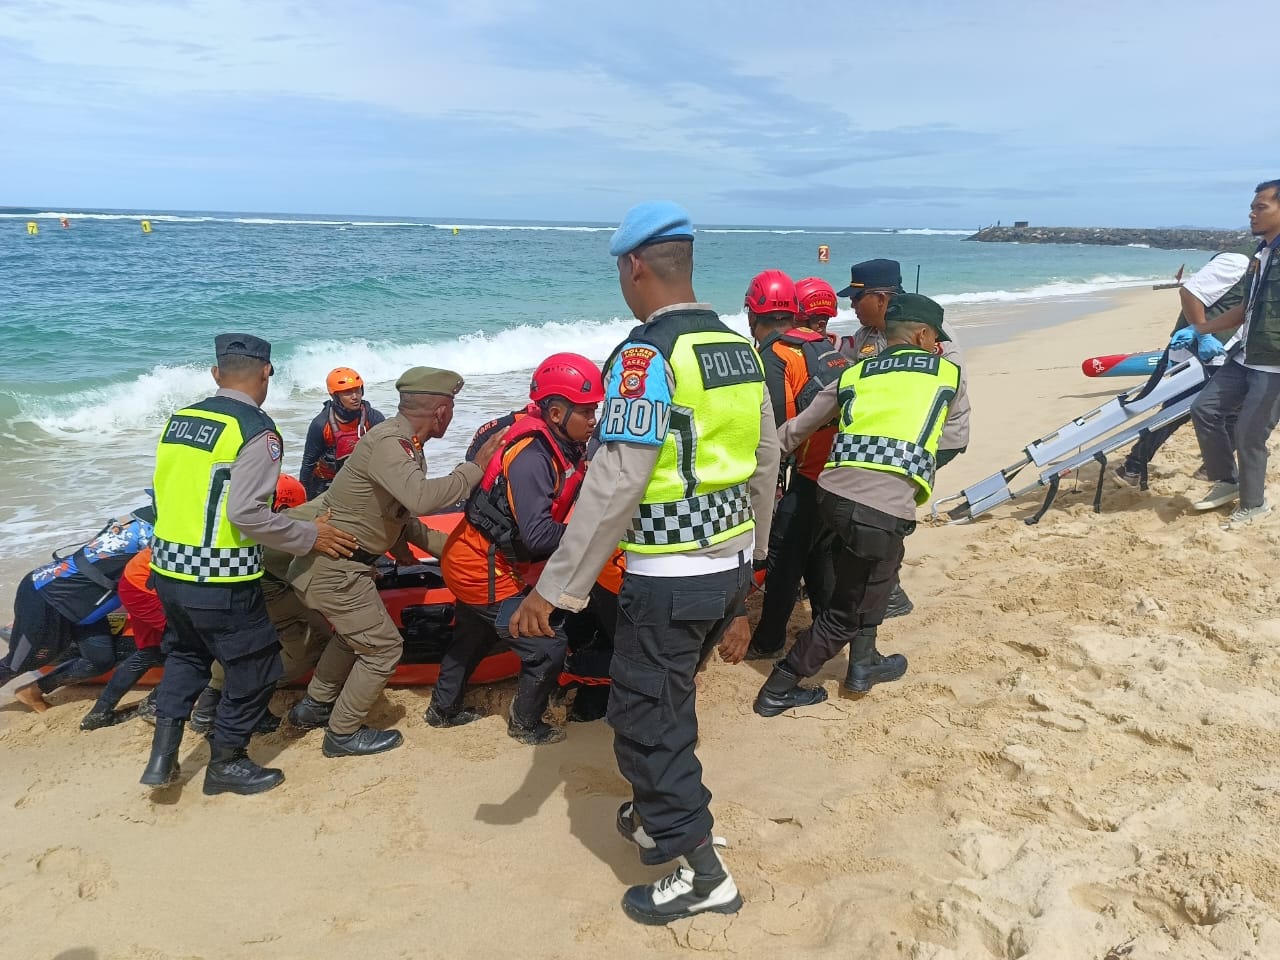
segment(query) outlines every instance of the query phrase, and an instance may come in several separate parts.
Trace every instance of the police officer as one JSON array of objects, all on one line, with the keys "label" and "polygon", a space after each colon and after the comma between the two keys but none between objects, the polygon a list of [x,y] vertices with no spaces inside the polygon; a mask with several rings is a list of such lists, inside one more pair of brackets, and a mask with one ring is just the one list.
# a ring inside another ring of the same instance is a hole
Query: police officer
[{"label": "police officer", "polygon": [[[826,462],[835,432],[834,417],[830,425],[815,432],[797,450],[782,498],[778,501],[769,549],[764,599],[746,659],[775,659],[785,645],[786,631],[803,576],[813,616],[817,617],[826,604],[833,583],[829,536],[824,536],[817,514],[817,479]],[[751,280],[745,298],[749,327],[761,354],[776,424],[781,424],[801,413],[823,388],[838,378],[849,362],[819,331],[798,325],[799,299],[797,286],[781,270],[766,270]]]},{"label": "police officer", "polygon": [[[898,260],[874,259],[852,265],[850,284],[839,292],[839,296],[850,298],[860,325],[853,335],[841,338],[837,347],[854,362],[880,353],[886,347],[885,330],[886,312],[893,297],[902,291],[901,269]],[[965,451],[969,437],[970,406],[966,390],[955,399],[940,442],[936,466],[940,468]],[[886,618],[908,615],[914,606],[899,584],[895,584],[886,613]],[[945,332],[939,339],[940,354],[955,363],[964,375],[964,365],[959,349]]]},{"label": "police officer", "polygon": [[943,331],[943,309],[933,301],[917,294],[898,294],[889,307],[885,350],[846,369],[805,411],[779,429],[781,447],[791,448],[839,412],[839,430],[820,478],[819,512],[836,537],[835,584],[828,607],[775,667],[755,700],[754,711],[769,718],[791,707],[810,705],[826,700],[825,689],[800,687],[797,681],[813,675],[846,644],[851,644],[849,667],[843,686],[852,692],[865,693],[876,683],[899,679],[907,669],[905,656],[882,657],[875,648],[875,629],[882,619],[903,555],[903,540],[915,527],[916,508],[931,496],[940,439],[956,400],[963,399],[964,385],[958,366],[934,352]]},{"label": "police officer", "polygon": [[[334,524],[354,535],[360,547],[349,559],[303,558],[291,564],[287,577],[306,605],[326,616],[336,632],[321,656],[305,695],[289,712],[289,722],[301,729],[327,727],[321,750],[328,757],[367,755],[393,749],[403,741],[399,730],[377,730],[364,724],[368,714],[403,654],[403,636],[377,594],[373,564],[389,550],[400,563],[413,563],[409,542],[439,556],[446,537],[422,524],[416,517],[449,507],[473,489],[484,473],[475,461],[461,463],[446,477],[427,479],[422,444],[444,436],[453,417],[455,396],[463,387],[463,378],[452,371],[417,366],[406,371],[395,384],[400,396],[398,414],[371,429],[359,442],[328,490],[316,502],[331,512]],[[487,463],[500,444],[504,433],[498,432],[478,450],[476,460]]]},{"label": "police officer", "polygon": [[177,753],[193,703],[210,678],[210,666],[216,658],[225,668],[225,689],[213,730],[211,755],[203,787],[205,793],[256,793],[271,789],[284,779],[281,770],[261,768],[245,752],[252,730],[265,712],[281,670],[278,637],[268,616],[261,586],[261,543],[297,555],[346,556],[356,547],[355,538],[330,525],[326,516],[305,523],[271,511],[284,447],[273,420],[261,410],[273,372],[269,342],[248,334],[223,334],[215,338],[217,362],[211,373],[219,388],[214,396],[174,413],[166,424],[157,449],[154,485],[157,512],[151,560],[156,592],[166,615],[166,666],[156,699],[156,726],[150,760],[141,780],[145,785],[166,786],[178,776]]},{"label": "police officer", "polygon": [[640,323],[606,365],[606,398],[598,434],[600,441],[561,544],[511,622],[512,635],[553,635],[549,620],[553,609],[578,610],[587,604],[592,586],[619,540],[627,558],[619,602],[607,719],[615,732],[615,755],[634,797],[619,810],[618,827],[648,865],[680,860],[677,871],[656,883],[628,888],[621,904],[629,916],[642,923],[661,924],[704,911],[735,913],[743,901],[712,843],[710,802],[696,754],[695,672],[715,644],[730,663],[740,661],[749,640],[744,603],[751,582],[753,557],[763,563],[770,528],[779,457],[773,415],[759,358],[749,341],[728,329],[708,305],[697,303],[692,284],[693,230],[686,211],[671,202],[649,202],[630,209],[611,241],[624,299]]}]

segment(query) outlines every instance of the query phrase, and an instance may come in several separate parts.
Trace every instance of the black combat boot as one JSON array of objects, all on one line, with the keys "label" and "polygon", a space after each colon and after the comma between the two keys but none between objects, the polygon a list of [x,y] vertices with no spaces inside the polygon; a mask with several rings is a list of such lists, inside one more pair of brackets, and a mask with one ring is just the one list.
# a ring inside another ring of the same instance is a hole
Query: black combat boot
[{"label": "black combat boot", "polygon": [[316,729],[327,726],[333,707],[333,703],[324,703],[307,696],[305,696],[290,709],[287,718],[291,725],[302,730]]},{"label": "black combat boot", "polygon": [[85,715],[80,724],[80,730],[93,730],[117,724],[128,718],[128,713],[117,713],[114,707],[106,705],[100,701],[95,703],[92,709]]},{"label": "black combat boot", "polygon": [[349,735],[339,735],[327,729],[322,744],[322,751],[325,757],[364,756],[385,752],[399,746],[403,740],[401,733],[395,729],[383,731],[366,726],[362,726]]},{"label": "black combat boot", "polygon": [[647,925],[662,925],[703,912],[731,914],[741,909],[743,902],[735,883],[719,856],[712,839],[709,835],[696,849],[680,859],[680,864],[674,873],[650,885],[635,886],[627,889],[622,901],[623,910],[634,920]]},{"label": "black combat boot", "polygon": [[483,718],[486,714],[482,711],[477,709],[462,707],[447,711],[440,708],[433,700],[424,714],[424,721],[430,726],[437,728],[447,728],[465,725]]},{"label": "black combat boot", "polygon": [[776,663],[772,672],[759,692],[753,704],[753,710],[759,715],[765,717],[773,717],[791,708],[815,705],[827,699],[826,691],[821,687],[802,687],[798,685],[800,678],[791,671],[783,659]]},{"label": "black combat boot", "polygon": [[907,672],[908,662],[904,655],[897,654],[882,656],[876,648],[877,627],[865,627],[860,629],[850,647],[850,660],[843,686],[848,692],[865,693],[878,683],[899,680]]},{"label": "black combat boot", "polygon": [[208,735],[212,731],[216,715],[217,708],[223,692],[208,685],[200,694],[193,708],[190,721],[190,727],[193,731],[202,735]]},{"label": "black combat boot", "polygon": [[141,719],[150,724],[155,725],[156,721],[156,701],[157,689],[153,688],[146,698],[140,702],[131,711],[129,715]]},{"label": "black combat boot", "polygon": [[529,721],[518,716],[515,711],[515,706],[513,700],[508,716],[508,735],[519,742],[528,745],[544,745],[556,743],[565,740],[566,734],[564,730],[546,723],[540,717],[533,721]]},{"label": "black combat boot", "polygon": [[178,754],[184,731],[185,721],[156,717],[155,729],[149,762],[140,780],[142,784],[155,787],[165,787],[175,782],[180,773]]},{"label": "black combat boot", "polygon": [[255,725],[252,731],[254,735],[275,733],[278,730],[282,722],[283,718],[274,714],[267,710]]},{"label": "black combat boot", "polygon": [[245,749],[219,746],[211,745],[211,754],[204,781],[203,794],[214,795],[228,792],[243,795],[248,795],[266,792],[283,782],[284,774],[280,769],[262,767],[249,758]]},{"label": "black combat boot", "polygon": [[885,614],[885,619],[906,616],[913,611],[914,605],[902,588],[900,583],[896,583],[889,598]]}]

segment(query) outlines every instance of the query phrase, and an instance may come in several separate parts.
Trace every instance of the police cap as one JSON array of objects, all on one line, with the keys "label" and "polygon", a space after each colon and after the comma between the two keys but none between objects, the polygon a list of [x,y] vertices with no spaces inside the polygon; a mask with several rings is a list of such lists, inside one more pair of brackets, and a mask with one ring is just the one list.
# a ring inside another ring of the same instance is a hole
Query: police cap
[{"label": "police cap", "polygon": [[616,257],[628,254],[653,243],[679,240],[690,241],[694,240],[694,232],[688,212],[682,206],[670,201],[648,201],[632,207],[626,214],[612,237],[609,250],[610,255]]},{"label": "police cap", "polygon": [[460,375],[452,371],[422,366],[407,369],[396,382],[395,387],[400,394],[427,394],[453,397],[463,388],[464,380]]},{"label": "police cap", "polygon": [[233,333],[228,333],[215,336],[215,354],[219,361],[224,357],[237,356],[244,356],[271,363],[271,343],[251,334]]},{"label": "police cap", "polygon": [[849,286],[839,291],[838,297],[851,297],[861,290],[879,289],[902,290],[901,268],[898,261],[889,259],[873,259],[854,264],[851,268],[851,278]]},{"label": "police cap", "polygon": [[939,303],[925,296],[913,293],[900,293],[894,295],[886,311],[885,318],[886,322],[911,321],[923,323],[935,329],[938,342],[950,341],[950,337],[944,332],[943,323],[944,309]]}]

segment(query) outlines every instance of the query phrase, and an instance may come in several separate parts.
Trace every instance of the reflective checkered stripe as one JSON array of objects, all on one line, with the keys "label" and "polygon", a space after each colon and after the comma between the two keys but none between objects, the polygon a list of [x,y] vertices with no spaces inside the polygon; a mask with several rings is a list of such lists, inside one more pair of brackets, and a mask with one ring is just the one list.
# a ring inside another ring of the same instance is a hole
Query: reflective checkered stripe
[{"label": "reflective checkered stripe", "polygon": [[153,538],[151,568],[179,579],[200,582],[212,581],[227,582],[253,579],[261,576],[261,547],[257,545],[237,548],[219,548],[196,546]]},{"label": "reflective checkered stripe", "polygon": [[883,437],[844,433],[838,433],[833,443],[829,462],[838,466],[853,465],[864,465],[904,474],[923,483],[927,489],[931,489],[936,469],[935,458],[925,447],[909,441]]},{"label": "reflective checkered stripe", "polygon": [[630,546],[651,547],[686,545],[690,548],[706,546],[728,532],[754,520],[746,483],[741,483],[721,490],[672,502],[644,503],[639,505],[629,528],[624,535],[623,550]]}]

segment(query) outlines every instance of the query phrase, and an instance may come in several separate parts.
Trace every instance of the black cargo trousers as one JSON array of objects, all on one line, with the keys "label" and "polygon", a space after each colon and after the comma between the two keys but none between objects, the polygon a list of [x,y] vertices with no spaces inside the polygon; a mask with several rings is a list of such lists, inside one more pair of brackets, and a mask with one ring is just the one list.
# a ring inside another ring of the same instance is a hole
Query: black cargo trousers
[{"label": "black cargo trousers", "polygon": [[818,510],[823,523],[835,536],[834,553],[835,583],[826,609],[817,616],[810,630],[800,635],[785,659],[786,666],[799,678],[815,676],[823,666],[851,642],[860,629],[878,626],[883,620],[890,596],[898,581],[898,574],[904,554],[904,538],[915,530],[916,522],[904,520],[821,489],[818,494]]},{"label": "black cargo trousers", "polygon": [[645,864],[663,864],[690,852],[709,835],[714,821],[709,810],[711,795],[702,782],[702,767],[694,751],[698,737],[695,677],[699,666],[721,639],[731,621],[741,612],[751,584],[749,556],[736,567],[726,571],[687,577],[650,577],[626,572],[618,598],[618,613],[611,666],[611,691],[606,719],[615,732],[614,750],[620,771],[632,786],[634,808],[656,848],[639,850]]}]

